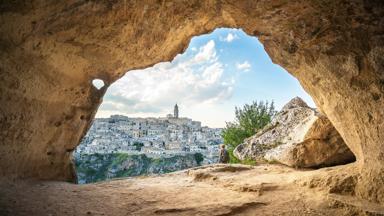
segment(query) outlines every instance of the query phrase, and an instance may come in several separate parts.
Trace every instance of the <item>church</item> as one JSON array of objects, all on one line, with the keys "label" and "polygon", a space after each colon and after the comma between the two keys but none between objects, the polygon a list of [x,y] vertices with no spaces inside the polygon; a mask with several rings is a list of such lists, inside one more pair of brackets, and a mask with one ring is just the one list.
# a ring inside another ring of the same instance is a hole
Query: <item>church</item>
[{"label": "church", "polygon": [[174,107],[174,114],[172,115],[173,114],[169,114],[165,117],[170,118],[174,118],[178,119],[179,117],[179,109],[177,103],[176,103]]}]

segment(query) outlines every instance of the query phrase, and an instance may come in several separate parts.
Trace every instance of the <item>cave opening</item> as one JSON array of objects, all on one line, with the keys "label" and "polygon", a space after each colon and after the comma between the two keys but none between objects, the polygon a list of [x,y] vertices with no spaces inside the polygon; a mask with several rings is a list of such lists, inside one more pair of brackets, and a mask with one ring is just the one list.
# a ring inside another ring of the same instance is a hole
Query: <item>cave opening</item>
[{"label": "cave opening", "polygon": [[105,86],[105,84],[103,80],[101,79],[93,79],[92,81],[92,85],[97,89],[99,90]]},{"label": "cave opening", "polygon": [[[219,28],[210,33],[194,37],[185,52],[176,56],[171,62],[162,62],[145,69],[130,71],[109,87],[97,112],[91,127],[74,153],[78,183],[88,183],[115,178],[165,173],[218,162],[219,158],[219,147],[224,141],[223,131],[235,122],[235,107],[240,108],[246,104],[251,104],[255,101],[273,103],[275,113],[281,110],[285,104],[298,98],[308,109],[296,111],[292,115],[308,115],[307,110],[318,112],[312,99],[303,89],[298,81],[281,67],[273,63],[256,37],[251,37],[240,29]],[[233,163],[254,163],[247,159],[250,155],[234,155],[234,146],[227,144]],[[329,166],[342,163],[333,157],[328,164],[317,163],[311,167]],[[104,86],[104,81],[95,78],[92,83],[98,90]],[[286,114],[281,114],[281,118],[291,118]],[[347,159],[342,164],[353,160]],[[277,131],[273,129],[272,136]],[[319,133],[318,137],[326,135]]]}]

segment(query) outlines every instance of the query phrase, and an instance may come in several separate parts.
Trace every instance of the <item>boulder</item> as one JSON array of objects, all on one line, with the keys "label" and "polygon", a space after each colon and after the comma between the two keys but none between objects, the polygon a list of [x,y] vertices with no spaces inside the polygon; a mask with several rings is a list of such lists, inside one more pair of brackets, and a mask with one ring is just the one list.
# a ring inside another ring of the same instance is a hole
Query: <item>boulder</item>
[{"label": "boulder", "polygon": [[271,162],[275,161],[293,167],[322,167],[343,164],[354,161],[355,157],[331,123],[328,118],[307,105],[301,98],[296,97],[284,106],[280,112],[278,112],[271,122],[257,134],[245,140],[245,142],[237,147],[234,151],[236,157],[243,160],[246,159],[265,160]]}]

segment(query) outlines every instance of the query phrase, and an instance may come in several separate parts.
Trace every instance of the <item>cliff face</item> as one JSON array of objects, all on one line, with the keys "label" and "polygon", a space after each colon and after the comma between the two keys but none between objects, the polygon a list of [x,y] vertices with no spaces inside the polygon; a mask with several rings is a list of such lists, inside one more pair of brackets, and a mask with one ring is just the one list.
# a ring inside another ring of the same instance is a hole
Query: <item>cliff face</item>
[{"label": "cliff face", "polygon": [[339,134],[326,117],[310,107],[300,98],[296,97],[284,106],[281,111],[277,113],[268,125],[255,135],[247,139],[234,150],[234,154],[241,160],[247,159],[264,160],[271,162],[278,162],[293,167],[301,167],[301,168],[330,166],[344,164],[355,161],[353,153],[348,148]]},{"label": "cliff face", "polygon": [[[86,132],[108,86],[129,70],[146,67],[162,61],[168,61],[184,50],[192,36],[209,32],[218,27],[242,28],[249,35],[258,37],[273,61],[286,69],[298,79],[307,92],[311,95],[322,112],[327,116],[356,156],[359,174],[356,192],[358,196],[375,201],[384,202],[384,149],[383,144],[384,118],[384,58],[384,2],[379,0],[360,0],[350,1],[338,0],[288,1],[284,0],[238,1],[234,0],[216,1],[204,1],[194,0],[169,2],[139,1],[35,1],[1,1],[0,6],[0,82],[0,155],[0,175],[73,181],[75,174],[70,160],[72,152]],[[104,80],[106,86],[98,90],[90,84],[95,77]]]},{"label": "cliff face", "polygon": [[77,175],[77,179],[79,183],[88,183],[106,180],[108,179],[122,177],[127,177],[152,174],[161,174],[194,167],[200,165],[204,156],[197,154],[178,155],[170,157],[154,158],[150,158],[143,154],[139,155],[131,155],[123,153],[116,153],[114,154],[98,154],[82,155],[75,160]]}]

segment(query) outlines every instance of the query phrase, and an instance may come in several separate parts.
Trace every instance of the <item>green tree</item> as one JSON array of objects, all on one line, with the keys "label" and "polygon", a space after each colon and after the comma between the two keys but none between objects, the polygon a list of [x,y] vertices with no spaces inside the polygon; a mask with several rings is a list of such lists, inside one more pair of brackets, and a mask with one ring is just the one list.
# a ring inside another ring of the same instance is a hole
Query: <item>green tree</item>
[{"label": "green tree", "polygon": [[194,156],[196,161],[199,166],[200,166],[202,161],[204,160],[204,156],[200,153],[195,153]]},{"label": "green tree", "polygon": [[236,118],[234,122],[227,122],[225,128],[223,129],[222,136],[225,145],[226,145],[230,155],[230,163],[236,163],[241,162],[233,156],[233,151],[239,144],[243,143],[244,139],[252,136],[255,134],[269,123],[270,123],[272,118],[276,113],[273,101],[270,103],[267,101],[264,102],[262,101],[259,102],[255,101],[250,104],[245,104],[242,108],[238,107],[235,107],[235,116]]}]

